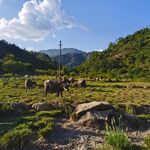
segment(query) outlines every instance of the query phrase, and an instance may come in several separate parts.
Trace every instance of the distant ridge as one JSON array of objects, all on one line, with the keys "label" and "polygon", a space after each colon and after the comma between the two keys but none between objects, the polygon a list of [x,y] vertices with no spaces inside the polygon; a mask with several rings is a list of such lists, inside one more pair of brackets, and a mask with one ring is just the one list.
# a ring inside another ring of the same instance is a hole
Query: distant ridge
[{"label": "distant ridge", "polygon": [[[62,55],[65,54],[78,53],[86,53],[84,51],[73,48],[63,48],[62,51]],[[40,52],[47,54],[51,57],[55,57],[55,56],[59,55],[59,49],[50,49],[48,50],[41,50]]]},{"label": "distant ridge", "polygon": [[[84,52],[84,51],[73,48],[63,48],[62,51],[62,61],[63,65],[64,65],[70,68],[74,68],[80,65],[85,61],[86,61],[86,60],[89,55],[89,53]],[[40,52],[47,54],[51,57],[53,57],[58,63],[59,57],[59,49],[50,49],[48,50],[41,50]]]}]

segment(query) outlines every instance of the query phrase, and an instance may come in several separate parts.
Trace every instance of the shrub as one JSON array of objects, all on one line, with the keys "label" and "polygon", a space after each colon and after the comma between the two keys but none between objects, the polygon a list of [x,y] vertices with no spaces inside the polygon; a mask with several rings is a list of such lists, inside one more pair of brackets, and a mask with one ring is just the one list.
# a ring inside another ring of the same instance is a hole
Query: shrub
[{"label": "shrub", "polygon": [[40,129],[45,127],[48,123],[53,121],[55,119],[51,118],[43,118],[38,121],[34,123],[34,125],[36,128],[40,128]]},{"label": "shrub", "polygon": [[55,117],[61,114],[63,112],[60,110],[55,110],[51,111],[41,111],[36,113],[36,116],[40,117],[44,117],[42,116],[47,117]]},{"label": "shrub", "polygon": [[40,135],[44,137],[48,136],[52,131],[54,126],[54,123],[48,123],[45,128],[41,129],[39,132]]},{"label": "shrub", "polygon": [[150,149],[150,132],[144,139],[144,143],[147,145],[148,149]]},{"label": "shrub", "polygon": [[125,148],[129,146],[129,141],[127,135],[124,131],[120,129],[115,129],[117,130],[108,130],[106,133],[106,139],[107,143],[115,148],[121,149]]},{"label": "shrub", "polygon": [[78,117],[74,112],[70,115],[70,117],[73,121],[77,121]]},{"label": "shrub", "polygon": [[27,126],[23,124],[23,125],[18,127],[11,131],[7,133],[3,136],[0,139],[1,142],[0,145],[1,148],[7,150],[11,150],[16,149],[14,150],[19,150],[23,149],[22,150],[29,145],[30,141],[30,138],[32,134],[32,131],[30,129],[29,130]]}]

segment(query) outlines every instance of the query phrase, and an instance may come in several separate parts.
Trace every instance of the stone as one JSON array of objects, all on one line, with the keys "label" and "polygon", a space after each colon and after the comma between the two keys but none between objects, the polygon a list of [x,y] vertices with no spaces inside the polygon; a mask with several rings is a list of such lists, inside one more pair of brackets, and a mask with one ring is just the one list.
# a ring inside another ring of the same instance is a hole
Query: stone
[{"label": "stone", "polygon": [[47,111],[52,109],[50,104],[48,103],[42,103],[38,102],[40,103],[36,103],[32,105],[32,108],[38,111]]},{"label": "stone", "polygon": [[114,118],[116,120],[117,113],[114,107],[110,104],[106,102],[100,101],[92,101],[94,102],[85,103],[78,105],[74,112],[74,113],[76,117],[75,122],[78,124],[76,125],[83,126],[94,127],[96,128],[105,129],[105,126],[107,122],[110,126],[112,118]]},{"label": "stone", "polygon": [[101,129],[105,129],[105,127],[106,123],[110,124],[111,122],[111,120],[114,116],[114,118],[116,117],[116,113],[114,109],[107,109],[109,110],[101,111],[89,111],[80,118],[79,119],[77,122],[78,125],[83,126],[93,127],[97,127]]},{"label": "stone", "polygon": [[93,110],[91,109],[102,111],[100,110],[114,109],[114,107],[110,104],[108,102],[98,101],[94,101],[92,102],[80,104],[75,110],[75,114],[78,115],[80,115],[87,112],[88,111]]}]

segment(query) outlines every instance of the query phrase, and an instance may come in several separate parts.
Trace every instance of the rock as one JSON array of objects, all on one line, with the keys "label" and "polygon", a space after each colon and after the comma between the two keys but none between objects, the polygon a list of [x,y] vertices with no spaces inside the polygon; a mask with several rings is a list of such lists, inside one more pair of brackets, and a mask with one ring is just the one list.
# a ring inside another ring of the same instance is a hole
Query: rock
[{"label": "rock", "polygon": [[145,127],[146,122],[143,120],[139,118],[138,117],[138,116],[131,114],[126,113],[123,117],[122,120],[123,118],[122,122],[124,127],[128,127],[129,130],[138,130],[136,129],[140,130],[138,129],[143,129],[144,125]]},{"label": "rock", "polygon": [[96,127],[101,128],[99,129],[104,129],[107,122],[110,126],[111,122],[111,119],[114,118],[116,119],[117,113],[114,107],[110,104],[106,102],[102,102],[94,101],[93,102],[81,104],[75,109],[74,114],[76,115],[75,118],[76,118],[75,121],[77,124],[77,125],[81,126]]},{"label": "rock", "polygon": [[110,104],[108,102],[98,101],[94,101],[92,102],[80,104],[75,110],[75,114],[78,115],[80,115],[87,112],[88,111],[95,109],[93,110],[99,110],[100,111],[110,109],[114,109],[114,107]]},{"label": "rock", "polygon": [[47,111],[52,109],[51,105],[48,103],[36,103],[32,105],[32,108],[38,111]]}]

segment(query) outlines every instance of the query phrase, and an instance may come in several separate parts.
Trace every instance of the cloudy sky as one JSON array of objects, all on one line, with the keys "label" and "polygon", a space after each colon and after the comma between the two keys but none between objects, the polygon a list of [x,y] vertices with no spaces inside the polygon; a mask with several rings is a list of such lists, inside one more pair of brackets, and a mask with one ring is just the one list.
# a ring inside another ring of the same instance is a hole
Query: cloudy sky
[{"label": "cloudy sky", "polygon": [[102,49],[107,48],[108,44],[114,41],[120,37],[122,37],[134,32],[135,31],[144,27],[150,25],[150,0],[0,0],[0,39],[5,39],[10,42],[18,45],[24,48],[37,50],[53,48],[57,48],[59,40],[62,40],[64,47],[71,47],[76,48],[87,51]]}]

